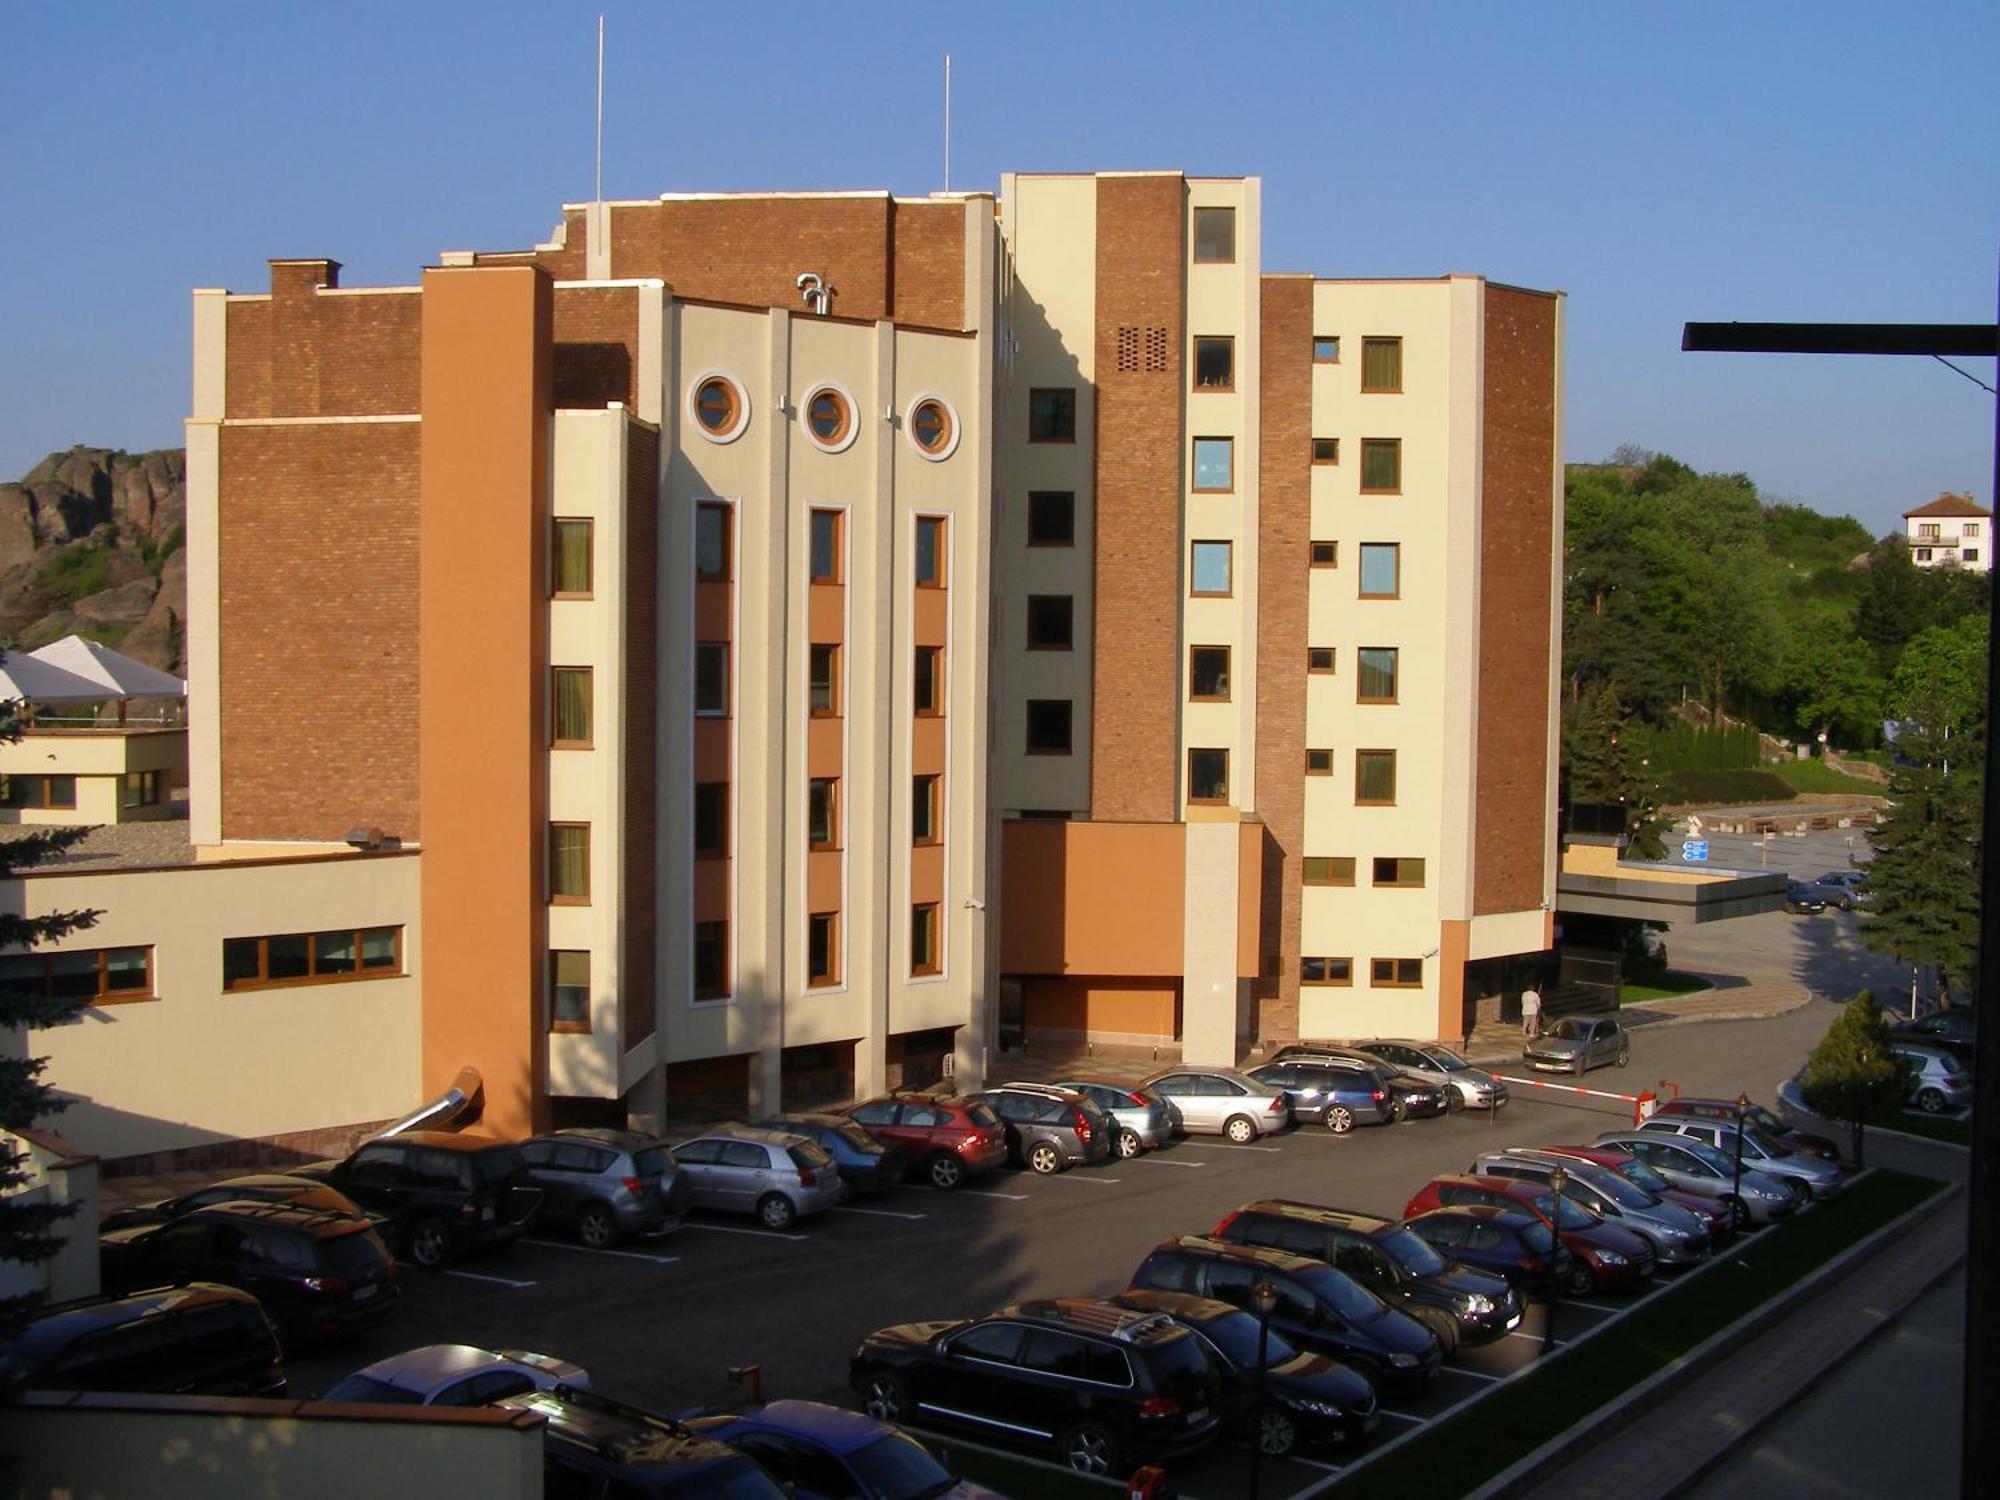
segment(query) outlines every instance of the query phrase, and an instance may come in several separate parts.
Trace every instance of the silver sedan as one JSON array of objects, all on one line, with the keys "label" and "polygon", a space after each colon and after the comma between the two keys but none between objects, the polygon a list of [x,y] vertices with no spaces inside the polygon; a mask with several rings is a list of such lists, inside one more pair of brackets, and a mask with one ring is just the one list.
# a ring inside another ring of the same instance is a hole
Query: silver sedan
[{"label": "silver sedan", "polygon": [[1180,1113],[1182,1129],[1189,1133],[1218,1133],[1241,1145],[1286,1128],[1291,1122],[1289,1105],[1284,1092],[1234,1069],[1182,1066],[1161,1070],[1143,1081],[1142,1088],[1164,1097]]}]

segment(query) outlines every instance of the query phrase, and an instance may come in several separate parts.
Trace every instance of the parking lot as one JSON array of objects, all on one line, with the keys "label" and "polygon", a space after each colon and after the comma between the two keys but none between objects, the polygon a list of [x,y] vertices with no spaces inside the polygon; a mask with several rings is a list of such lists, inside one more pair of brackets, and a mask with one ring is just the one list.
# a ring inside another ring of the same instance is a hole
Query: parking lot
[{"label": "parking lot", "polygon": [[[1169,1235],[1203,1232],[1243,1202],[1276,1195],[1392,1215],[1435,1173],[1462,1170],[1475,1153],[1509,1144],[1577,1143],[1631,1122],[1627,1105],[1520,1088],[1497,1120],[1471,1113],[1336,1136],[1309,1126],[1248,1146],[1197,1136],[1143,1157],[1045,1177],[1005,1170],[951,1194],[909,1184],[774,1234],[745,1220],[697,1214],[672,1236],[596,1252],[541,1234],[437,1275],[404,1272],[405,1302],[394,1322],[344,1346],[307,1352],[289,1362],[296,1391],[314,1393],[361,1364],[425,1342],[454,1341],[551,1352],[582,1363],[605,1392],[667,1412],[746,1399],[725,1375],[730,1366],[760,1365],[765,1394],[853,1403],[845,1381],[848,1357],[861,1336],[888,1323],[973,1316],[1028,1297],[1107,1294],[1122,1288],[1150,1248]],[[1671,1076],[1688,1092],[1770,1098],[1832,1017],[1833,1006],[1821,1004],[1773,1020],[1646,1030],[1628,1069],[1593,1072],[1591,1086],[1631,1092]],[[1410,1427],[1471,1397],[1538,1355],[1546,1313],[1538,1304],[1514,1335],[1457,1357],[1422,1399],[1385,1403],[1382,1428],[1360,1452],[1265,1464],[1265,1494],[1299,1495]],[[1183,1495],[1208,1497],[1241,1493],[1249,1452],[1225,1444],[1176,1470]],[[1594,1298],[1557,1304],[1557,1335],[1566,1341],[1639,1300]]]}]

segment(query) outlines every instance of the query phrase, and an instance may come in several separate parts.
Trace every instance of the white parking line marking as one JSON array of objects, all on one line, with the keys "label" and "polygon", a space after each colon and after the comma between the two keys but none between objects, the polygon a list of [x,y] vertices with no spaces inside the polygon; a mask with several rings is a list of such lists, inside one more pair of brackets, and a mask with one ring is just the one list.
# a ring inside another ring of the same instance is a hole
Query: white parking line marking
[{"label": "white parking line marking", "polygon": [[1444,1367],[1440,1373],[1459,1375],[1487,1382],[1498,1381],[1502,1377],[1462,1367]]},{"label": "white parking line marking", "polygon": [[1384,1407],[1379,1407],[1378,1412],[1381,1416],[1409,1422],[1420,1426],[1432,1419],[1417,1414],[1401,1412]]},{"label": "white parking line marking", "polygon": [[1272,1146],[1252,1145],[1239,1145],[1234,1143],[1204,1141],[1199,1143],[1189,1142],[1180,1149],[1187,1150],[1198,1150],[1221,1149],[1282,1154],[1282,1148]]},{"label": "white parking line marking", "polygon": [[809,1237],[805,1235],[757,1229],[705,1224],[686,1223],[682,1227],[684,1231],[690,1230],[712,1232],[721,1232],[756,1237],[799,1242],[805,1242]]},{"label": "white parking line marking", "polygon": [[865,1215],[911,1221],[922,1220],[928,1217],[926,1213],[910,1213],[839,1205],[832,1208],[830,1212]]},{"label": "white parking line marking", "polygon": [[1097,1174],[1077,1175],[1063,1174],[1051,1174],[1050,1180],[1104,1184],[1115,1184],[1123,1180],[1116,1177],[1105,1177]]},{"label": "white parking line marking", "polygon": [[1508,1332],[1506,1336],[1510,1338],[1514,1338],[1539,1344],[1546,1342],[1545,1335],[1538,1333],[1531,1333],[1518,1330]]},{"label": "white parking line marking", "polygon": [[658,1256],[637,1252],[605,1248],[601,1249],[555,1241],[536,1239],[527,1239],[522,1243],[591,1255],[609,1255],[642,1260],[654,1264],[670,1264],[679,1262],[678,1256]]},{"label": "white parking line marking", "polygon": [[1200,1161],[1186,1161],[1162,1159],[1151,1156],[1143,1156],[1132,1160],[1141,1164],[1154,1165],[1160,1165],[1183,1168],[1199,1168],[1207,1164]]},{"label": "white parking line marking", "polygon": [[1304,1457],[1293,1453],[1290,1457],[1293,1462],[1329,1473],[1338,1473],[1343,1470],[1341,1465]]},{"label": "white parking line marking", "polygon": [[460,1270],[447,1270],[442,1274],[503,1285],[516,1288],[527,1288],[539,1285],[535,1280],[518,1280]]},{"label": "white parking line marking", "polygon": [[946,1193],[959,1196],[969,1196],[1000,1199],[1019,1202],[1030,1201],[1030,1195],[1006,1193],[984,1189],[944,1189],[916,1184],[913,1190]]}]

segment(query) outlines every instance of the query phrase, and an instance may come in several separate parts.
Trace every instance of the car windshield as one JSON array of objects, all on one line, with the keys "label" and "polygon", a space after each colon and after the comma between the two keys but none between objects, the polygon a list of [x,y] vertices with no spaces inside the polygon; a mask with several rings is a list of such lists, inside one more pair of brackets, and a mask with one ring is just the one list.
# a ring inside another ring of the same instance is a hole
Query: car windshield
[{"label": "car windshield", "polygon": [[1556,1217],[1556,1201],[1553,1194],[1542,1194],[1532,1200],[1537,1212],[1546,1220],[1554,1216],[1557,1227],[1567,1230],[1579,1230],[1594,1227],[1600,1222],[1598,1218],[1567,1198],[1561,1201],[1560,1214]]},{"label": "car windshield", "polygon": [[968,1105],[968,1114],[979,1125],[989,1128],[999,1128],[1000,1120],[996,1113],[985,1102],[975,1101]]},{"label": "car windshield", "polygon": [[1413,1276],[1424,1277],[1439,1275],[1449,1269],[1449,1263],[1427,1242],[1408,1229],[1396,1228],[1374,1239],[1373,1243],[1399,1266]]},{"label": "car windshield", "polygon": [[1691,1154],[1703,1165],[1724,1175],[1730,1174],[1733,1169],[1731,1157],[1725,1152],[1702,1142],[1685,1136],[1674,1141],[1674,1145]]},{"label": "car windshield", "polygon": [[1617,1171],[1617,1175],[1647,1192],[1657,1194],[1667,1191],[1672,1185],[1649,1165],[1629,1157]]},{"label": "car windshield", "polygon": [[385,1382],[358,1371],[339,1382],[326,1392],[322,1400],[337,1402],[356,1402],[376,1404],[421,1404],[421,1394]]},{"label": "car windshield", "polygon": [[741,1458],[700,1468],[698,1472],[667,1484],[652,1493],[661,1500],[726,1500],[789,1500],[787,1491],[779,1487],[759,1465],[747,1458]]},{"label": "car windshield", "polygon": [[352,1233],[330,1236],[318,1242],[318,1257],[320,1268],[334,1275],[350,1279],[363,1278],[383,1273],[389,1264],[388,1252],[379,1237],[371,1229]]},{"label": "car windshield", "polygon": [[1550,1251],[1552,1241],[1551,1232],[1545,1224],[1537,1222],[1519,1227],[1519,1237],[1524,1246],[1533,1254],[1544,1255]]},{"label": "car windshield", "polygon": [[[1200,1325],[1200,1333],[1237,1369],[1255,1369],[1258,1340],[1258,1320],[1249,1313],[1233,1312]],[[1297,1357],[1297,1351],[1275,1330],[1269,1330],[1265,1368],[1274,1368]]]},{"label": "car windshield", "polygon": [[1470,1065],[1465,1059],[1448,1049],[1440,1047],[1423,1048],[1420,1055],[1442,1071],[1451,1072],[1469,1070]]},{"label": "car windshield", "polygon": [[835,1132],[841,1140],[863,1154],[874,1155],[883,1154],[886,1148],[859,1125],[849,1123],[836,1127]]},{"label": "car windshield", "polygon": [[900,1432],[894,1432],[848,1455],[846,1460],[861,1485],[860,1493],[870,1500],[916,1500],[943,1492],[956,1481],[920,1443]]},{"label": "car windshield", "polygon": [[803,1140],[787,1147],[788,1154],[794,1165],[804,1171],[830,1167],[833,1163],[830,1154],[815,1141]]},{"label": "car windshield", "polygon": [[1346,1275],[1329,1267],[1319,1266],[1300,1274],[1300,1279],[1325,1303],[1330,1306],[1344,1319],[1353,1323],[1365,1323],[1380,1317],[1387,1309],[1385,1304]]},{"label": "car windshield", "polygon": [[1545,1039],[1566,1040],[1583,1040],[1585,1035],[1582,1025],[1572,1018],[1561,1018],[1544,1030],[1542,1034]]},{"label": "car windshield", "polygon": [[665,1147],[645,1149],[635,1153],[633,1159],[636,1172],[642,1178],[659,1177],[675,1165],[671,1152]]},{"label": "car windshield", "polygon": [[1624,1208],[1636,1209],[1650,1207],[1657,1201],[1651,1193],[1613,1172],[1607,1172],[1593,1175],[1589,1180],[1588,1185]]}]

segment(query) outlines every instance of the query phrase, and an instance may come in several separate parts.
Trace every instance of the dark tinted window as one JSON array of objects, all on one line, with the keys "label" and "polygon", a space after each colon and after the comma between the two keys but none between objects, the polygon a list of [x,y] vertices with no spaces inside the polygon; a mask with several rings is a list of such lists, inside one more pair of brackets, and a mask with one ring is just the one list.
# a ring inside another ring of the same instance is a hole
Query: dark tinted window
[{"label": "dark tinted window", "polygon": [[704,1138],[686,1143],[676,1148],[675,1155],[681,1163],[689,1165],[702,1165],[715,1164],[720,1158],[721,1144],[718,1140]]},{"label": "dark tinted window", "polygon": [[666,1147],[656,1147],[634,1152],[633,1160],[636,1173],[642,1177],[655,1177],[663,1175],[674,1165],[673,1155]]},{"label": "dark tinted window", "polygon": [[524,1143],[520,1149],[523,1162],[532,1167],[542,1167],[550,1165],[555,1159],[557,1148],[554,1142],[536,1140]]},{"label": "dark tinted window", "polygon": [[1086,1375],[1088,1343],[1075,1335],[1043,1329],[1030,1330],[1019,1360],[1022,1367],[1044,1373],[1082,1379]]},{"label": "dark tinted window", "polygon": [[[919,1496],[938,1492],[951,1485],[951,1477],[917,1441],[897,1431],[847,1455],[847,1461],[863,1482],[867,1495],[890,1497]],[[843,1495],[851,1491],[827,1490],[828,1495]]]},{"label": "dark tinted window", "polygon": [[1429,1243],[1449,1248],[1466,1244],[1467,1226],[1465,1221],[1451,1217],[1428,1219],[1412,1226],[1412,1232]]},{"label": "dark tinted window", "polygon": [[983,1103],[975,1102],[968,1107],[967,1113],[976,1124],[989,1128],[997,1126],[999,1121],[990,1108]]},{"label": "dark tinted window", "polygon": [[319,1241],[317,1245],[317,1264],[330,1273],[349,1278],[366,1277],[386,1270],[388,1254],[378,1235],[371,1230],[335,1236]]},{"label": "dark tinted window", "polygon": [[1019,1325],[1008,1323],[987,1323],[971,1327],[953,1341],[950,1351],[956,1355],[1009,1363],[1015,1362],[1021,1343],[1023,1330]]},{"label": "dark tinted window", "polygon": [[1546,1225],[1539,1223],[1520,1225],[1516,1231],[1521,1242],[1531,1252],[1538,1255],[1548,1254],[1552,1244],[1552,1233]]},{"label": "dark tinted window", "polygon": [[851,1118],[863,1125],[884,1125],[894,1123],[896,1116],[896,1104],[891,1100],[878,1100],[859,1105],[849,1113]]},{"label": "dark tinted window", "polygon": [[771,1165],[767,1148],[761,1144],[733,1140],[721,1142],[720,1164],[734,1168],[763,1169]]},{"label": "dark tinted window", "polygon": [[802,1170],[816,1170],[830,1167],[834,1162],[826,1150],[816,1142],[807,1139],[788,1148],[788,1155],[793,1164]]},{"label": "dark tinted window", "polygon": [[1473,1224],[1465,1241],[1466,1249],[1482,1252],[1499,1252],[1505,1248],[1505,1240],[1501,1231],[1489,1224]]},{"label": "dark tinted window", "polygon": [[1194,1290],[1190,1265],[1182,1256],[1168,1252],[1154,1255],[1143,1265],[1137,1279],[1138,1284],[1155,1289],[1186,1292]]},{"label": "dark tinted window", "polygon": [[341,1381],[328,1391],[323,1399],[328,1401],[359,1402],[378,1404],[420,1404],[421,1394],[404,1389],[357,1372]]}]

